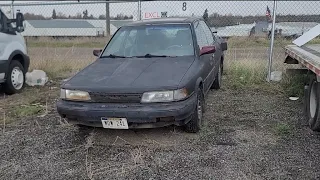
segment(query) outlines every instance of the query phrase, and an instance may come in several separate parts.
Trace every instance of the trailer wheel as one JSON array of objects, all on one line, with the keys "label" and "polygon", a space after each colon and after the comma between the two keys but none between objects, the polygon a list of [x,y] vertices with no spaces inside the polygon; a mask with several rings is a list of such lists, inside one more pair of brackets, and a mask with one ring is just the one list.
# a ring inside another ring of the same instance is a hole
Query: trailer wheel
[{"label": "trailer wheel", "polygon": [[316,78],[312,78],[310,83],[309,84],[308,98],[307,107],[308,123],[311,130],[316,131],[320,131],[320,97],[319,93],[320,89],[320,83],[317,82]]}]

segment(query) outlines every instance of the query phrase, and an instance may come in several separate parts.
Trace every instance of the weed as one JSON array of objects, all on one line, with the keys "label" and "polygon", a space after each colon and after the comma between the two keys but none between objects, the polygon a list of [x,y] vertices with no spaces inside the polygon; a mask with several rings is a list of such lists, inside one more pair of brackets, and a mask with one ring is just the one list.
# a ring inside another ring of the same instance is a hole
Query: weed
[{"label": "weed", "polygon": [[13,108],[11,116],[18,118],[31,116],[39,114],[44,111],[44,109],[41,105],[37,104],[32,104],[34,105],[21,105]]},{"label": "weed", "polygon": [[255,60],[241,60],[239,61],[231,63],[227,69],[227,75],[232,87],[235,88],[240,88],[247,87],[253,85],[261,84],[261,83],[265,82],[265,78],[266,72],[265,63]]},{"label": "weed", "polygon": [[290,96],[299,97],[303,97],[304,91],[304,86],[308,79],[308,75],[304,74],[296,74],[294,75],[290,75],[292,76],[286,75],[284,76],[282,84],[282,88],[283,88],[286,95]]},{"label": "weed", "polygon": [[288,136],[292,134],[292,130],[293,131],[291,126],[285,123],[278,123],[274,128],[274,130],[275,134],[279,136],[284,137]]}]

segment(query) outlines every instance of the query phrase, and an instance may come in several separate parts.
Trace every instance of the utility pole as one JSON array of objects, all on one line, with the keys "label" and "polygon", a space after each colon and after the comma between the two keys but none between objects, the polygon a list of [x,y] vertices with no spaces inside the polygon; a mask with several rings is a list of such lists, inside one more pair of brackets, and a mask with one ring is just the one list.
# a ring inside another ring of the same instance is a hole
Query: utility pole
[{"label": "utility pole", "polygon": [[110,13],[109,6],[109,2],[108,1],[110,0],[105,0],[107,1],[106,4],[106,35],[109,36],[111,35],[110,28]]}]

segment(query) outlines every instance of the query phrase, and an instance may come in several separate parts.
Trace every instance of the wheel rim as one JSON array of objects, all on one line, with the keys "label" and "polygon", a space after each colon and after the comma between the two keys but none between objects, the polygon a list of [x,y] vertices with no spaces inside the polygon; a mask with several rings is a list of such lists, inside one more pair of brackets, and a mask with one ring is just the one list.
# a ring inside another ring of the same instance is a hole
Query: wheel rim
[{"label": "wheel rim", "polygon": [[310,94],[310,98],[309,105],[310,109],[309,111],[311,118],[314,118],[316,113],[316,108],[317,104],[316,97],[316,88],[315,84],[317,83],[312,83],[311,91]]},{"label": "wheel rim", "polygon": [[197,104],[197,110],[199,123],[201,126],[202,121],[203,111],[202,106],[203,108],[201,98],[199,98]]},{"label": "wheel rim", "polygon": [[17,90],[21,89],[23,85],[24,81],[24,75],[22,71],[19,67],[14,67],[16,68],[13,68],[11,75],[11,82],[14,88]]}]

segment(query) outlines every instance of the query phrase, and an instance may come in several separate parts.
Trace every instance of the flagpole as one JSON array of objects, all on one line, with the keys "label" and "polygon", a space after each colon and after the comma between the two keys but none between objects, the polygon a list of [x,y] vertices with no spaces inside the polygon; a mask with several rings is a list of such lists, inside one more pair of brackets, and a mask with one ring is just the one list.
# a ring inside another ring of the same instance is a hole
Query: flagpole
[{"label": "flagpole", "polygon": [[275,27],[276,15],[277,2],[278,1],[274,0],[273,9],[273,16],[271,32],[271,39],[270,46],[269,57],[268,70],[268,74],[267,81],[270,82],[271,80],[272,63],[273,57],[273,49],[274,43],[275,29],[274,31]]}]

